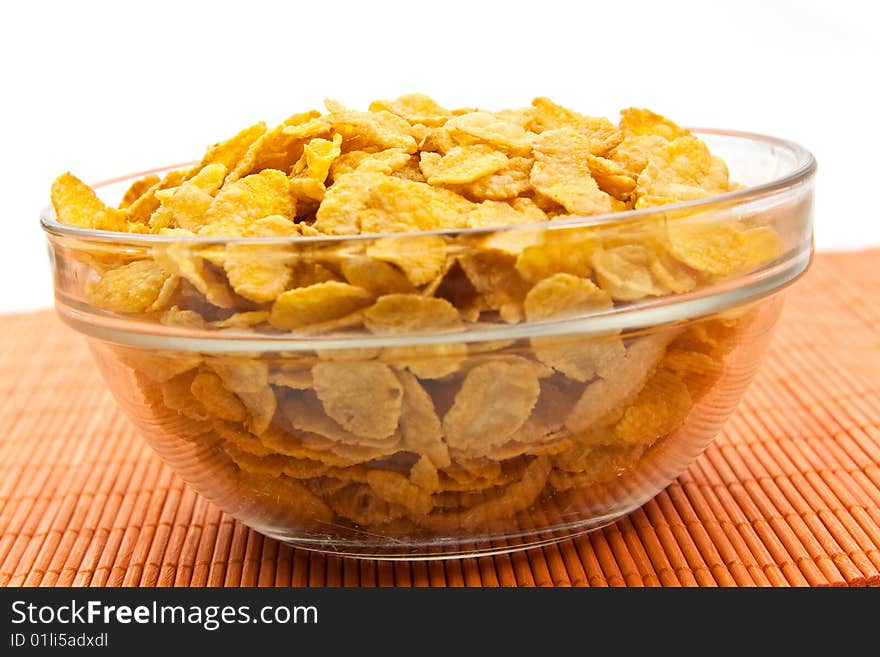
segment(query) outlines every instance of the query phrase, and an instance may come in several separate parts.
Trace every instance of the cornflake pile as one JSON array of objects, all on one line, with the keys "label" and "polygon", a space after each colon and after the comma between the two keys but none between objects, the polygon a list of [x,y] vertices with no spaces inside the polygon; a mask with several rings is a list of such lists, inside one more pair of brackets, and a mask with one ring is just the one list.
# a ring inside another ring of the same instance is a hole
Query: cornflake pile
[{"label": "cornflake pile", "polygon": [[[645,452],[681,427],[696,403],[724,375],[724,358],[749,326],[749,316],[710,319],[644,336],[626,334],[463,343],[455,335],[488,324],[553,320],[694,289],[758,267],[778,256],[782,245],[773,229],[753,221],[703,220],[682,214],[587,226],[563,222],[548,231],[540,222],[658,206],[732,191],[726,166],[695,135],[647,109],[623,109],[619,124],[573,112],[543,97],[517,111],[447,110],[425,96],[413,94],[374,103],[364,113],[327,101],[327,111],[296,114],[270,130],[262,122],[209,149],[197,166],[137,180],[114,209],[70,173],[56,179],[51,194],[58,221],[83,228],[181,237],[115,253],[84,248],[77,256],[92,272],[82,294],[104,310],[186,329],[268,333],[380,335],[450,334],[436,344],[233,356],[117,348],[116,358],[135,373],[140,400],[170,432],[223,456],[229,484],[299,527],[369,527],[397,537],[507,531],[516,513],[537,508],[563,491],[588,490],[634,471]],[[308,240],[303,237],[377,235],[359,240]],[[457,232],[451,229],[513,226],[513,230]],[[278,237],[274,242],[222,241],[241,237]]]}]

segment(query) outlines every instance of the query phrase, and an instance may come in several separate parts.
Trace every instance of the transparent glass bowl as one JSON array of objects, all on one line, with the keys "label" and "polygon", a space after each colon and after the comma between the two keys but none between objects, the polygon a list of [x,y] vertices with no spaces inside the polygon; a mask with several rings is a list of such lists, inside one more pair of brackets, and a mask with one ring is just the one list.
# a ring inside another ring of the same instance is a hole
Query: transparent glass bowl
[{"label": "transparent glass bowl", "polygon": [[[57,224],[50,209],[43,214],[54,274],[57,310],[64,321],[86,336],[110,390],[155,450],[193,488],[239,520],[267,535],[309,549],[373,558],[442,558],[509,551],[564,539],[609,523],[655,496],[701,453],[736,407],[758,366],[782,307],[782,290],[807,270],[811,256],[815,161],[805,149],[782,140],[743,133],[697,130],[715,154],[725,159],[742,189],[721,196],[645,210],[511,227],[433,233],[446,256],[443,276],[409,289],[388,249],[419,262],[426,235],[217,239],[108,233]],[[271,304],[233,294],[225,277],[227,257],[242,256],[264,263],[284,263],[289,288],[331,278],[354,281],[368,290],[368,299],[317,301],[284,318],[269,315]],[[523,313],[523,296],[543,278],[583,266],[616,296],[613,306],[562,315]],[[449,299],[466,321],[440,322],[405,303],[370,312],[369,306],[385,294],[418,294]],[[656,253],[695,235],[712,243],[685,246],[712,271],[700,271]],[[743,257],[710,236],[731,234],[756,235],[759,257]],[[149,283],[154,264],[174,264],[175,285]],[[488,294],[507,295],[501,312],[481,312],[477,300]],[[103,195],[119,194],[131,177],[104,184]]]}]

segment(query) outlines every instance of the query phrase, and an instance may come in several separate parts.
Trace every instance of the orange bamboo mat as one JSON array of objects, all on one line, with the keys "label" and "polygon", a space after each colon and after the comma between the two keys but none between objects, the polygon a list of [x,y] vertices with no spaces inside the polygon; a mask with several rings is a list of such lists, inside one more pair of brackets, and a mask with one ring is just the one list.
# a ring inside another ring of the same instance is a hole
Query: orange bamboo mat
[{"label": "orange bamboo mat", "polygon": [[347,560],[296,550],[247,529],[195,495],[150,451],[116,407],[91,362],[83,339],[61,325],[49,311],[0,318],[0,585],[150,586],[359,585],[437,586],[560,585],[588,586],[647,585],[880,585],[880,276],[875,275],[880,250],[859,253],[819,255],[811,272],[793,290],[767,360],[741,406],[718,439],[692,467],[658,497],[617,523],[579,539],[518,554],[443,562],[382,562]]}]

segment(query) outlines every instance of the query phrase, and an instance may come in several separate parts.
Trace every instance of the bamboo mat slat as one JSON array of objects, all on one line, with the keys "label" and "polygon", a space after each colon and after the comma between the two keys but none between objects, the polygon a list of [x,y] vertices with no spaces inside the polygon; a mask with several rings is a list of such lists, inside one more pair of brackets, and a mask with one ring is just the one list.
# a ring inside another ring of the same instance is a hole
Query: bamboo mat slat
[{"label": "bamboo mat slat", "polygon": [[119,411],[99,377],[82,338],[60,324],[51,311],[0,317],[0,586],[836,586],[880,585],[880,277],[875,273],[880,250],[848,254],[819,254],[810,273],[790,291],[782,319],[764,364],[735,415],[699,460],[655,499],[610,526],[574,540],[520,553],[441,562],[385,562],[350,560],[295,549],[253,532],[195,494],[154,455]]}]

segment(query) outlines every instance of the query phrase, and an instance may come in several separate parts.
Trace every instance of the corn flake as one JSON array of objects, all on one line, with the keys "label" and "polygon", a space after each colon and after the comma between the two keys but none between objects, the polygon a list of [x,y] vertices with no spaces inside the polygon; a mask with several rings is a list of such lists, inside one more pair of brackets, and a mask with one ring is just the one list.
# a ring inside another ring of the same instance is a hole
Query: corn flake
[{"label": "corn flake", "polygon": [[342,135],[345,145],[345,150],[362,150],[366,148],[401,148],[410,154],[418,149],[410,125],[406,120],[386,110],[366,112],[353,111],[327,103],[330,113],[327,119],[335,132]]},{"label": "corn flake", "polygon": [[623,136],[620,130],[606,118],[589,117],[561,106],[546,97],[538,97],[533,100],[528,127],[536,133],[562,128],[572,128],[585,135],[590,140],[589,152],[593,155],[603,155],[618,145]]},{"label": "corn flake", "polygon": [[469,183],[508,167],[508,158],[504,153],[482,144],[476,144],[469,146],[457,146],[438,159],[427,170],[423,165],[421,169],[430,185],[451,185]]},{"label": "corn flake", "polygon": [[354,362],[344,361],[319,363],[312,368],[312,375],[316,392],[328,415],[346,429],[358,435],[376,439],[388,438],[394,434],[401,414],[403,388],[389,366],[376,362]]},{"label": "corn flake", "polygon": [[84,228],[102,230],[123,231],[127,230],[127,217],[125,212],[105,205],[90,187],[71,174],[66,173],[56,179],[52,186],[51,197],[57,220],[61,223],[70,224]]},{"label": "corn flake", "polygon": [[190,389],[194,397],[212,414],[224,420],[235,422],[245,420],[248,414],[245,407],[237,396],[225,388],[221,379],[215,373],[202,371],[196,374],[192,381]]},{"label": "corn flake", "polygon": [[423,236],[410,236],[399,238],[391,237],[377,239],[367,246],[366,255],[373,259],[390,263],[399,267],[414,286],[422,285],[435,279],[440,275],[447,260],[447,244],[441,236],[425,235]]},{"label": "corn flake", "polygon": [[403,273],[388,263],[368,257],[353,256],[343,260],[341,267],[342,273],[346,280],[353,285],[366,289],[375,296],[379,296],[398,293],[403,294],[415,294],[415,288]]},{"label": "corn flake", "polygon": [[233,170],[248,151],[251,145],[265,133],[267,128],[264,122],[260,122],[241,131],[228,140],[213,145],[209,147],[202,160],[199,168],[218,163],[222,165],[228,170]]},{"label": "corn flake", "polygon": [[451,463],[448,448],[443,440],[443,430],[432,399],[414,376],[407,372],[398,372],[397,375],[403,389],[403,399],[400,420],[400,427],[402,435],[402,448],[426,457],[434,466],[435,477],[437,467],[446,467]]},{"label": "corn flake", "polygon": [[708,149],[702,141],[692,136],[683,136],[669,142],[664,150],[654,153],[645,168],[638,176],[636,188],[636,208],[642,208],[697,199],[711,195],[727,192],[729,188],[728,172],[726,164],[719,158],[711,155]]},{"label": "corn flake", "polygon": [[537,283],[525,297],[524,306],[526,317],[530,322],[579,314],[597,310],[611,309],[614,305],[609,294],[595,285],[592,281],[565,273],[558,273]]},{"label": "corn flake", "polygon": [[687,386],[671,371],[661,368],[645,383],[643,388],[624,412],[622,417],[614,426],[615,437],[623,444],[637,444],[650,445],[658,439],[671,433],[681,425],[691,408],[692,402]]},{"label": "corn flake", "polygon": [[669,141],[690,135],[689,131],[680,127],[668,119],[647,109],[627,108],[620,111],[620,128],[626,135],[649,136],[657,136]]},{"label": "corn flake", "polygon": [[443,125],[447,120],[453,116],[450,111],[442,107],[429,97],[418,93],[402,95],[393,101],[375,101],[369,106],[370,111],[386,110],[405,119],[412,125],[420,124],[432,127]]},{"label": "corn flake", "polygon": [[364,325],[373,333],[382,334],[456,331],[464,328],[457,309],[446,299],[422,296],[417,294],[389,294],[379,298],[374,305],[364,311]]},{"label": "corn flake", "polygon": [[232,236],[245,234],[248,225],[258,219],[271,215],[279,215],[291,219],[295,214],[295,205],[290,194],[288,178],[282,171],[267,169],[259,173],[247,176],[224,186],[219,192],[205,214],[205,226],[199,230],[199,234]]},{"label": "corn flake", "polygon": [[533,409],[540,393],[540,386],[533,365],[523,359],[514,357],[506,360],[489,360],[470,369],[456,395],[452,406],[443,418],[443,427],[448,445],[466,452],[472,447],[476,448],[504,443],[526,421]]},{"label": "corn flake", "polygon": [[614,198],[600,189],[592,174],[587,157],[589,153],[589,138],[569,127],[542,132],[535,141],[535,163],[531,170],[530,177],[531,184],[537,191],[563,206],[568,212],[579,215],[587,215],[607,213],[615,209]]},{"label": "corn flake", "polygon": [[88,300],[97,306],[113,312],[130,314],[161,310],[176,287],[178,279],[156,262],[151,260],[139,260],[107,271],[95,282],[87,286],[86,293]]},{"label": "corn flake", "polygon": [[487,112],[476,111],[457,116],[447,121],[443,128],[457,145],[486,144],[506,153],[521,156],[527,155],[531,152],[533,136],[521,126],[501,119]]},{"label": "corn flake", "polygon": [[268,321],[277,328],[291,330],[342,318],[368,305],[372,300],[371,294],[362,288],[335,281],[328,281],[286,291],[275,299]]},{"label": "corn flake", "polygon": [[284,292],[291,279],[291,265],[296,256],[279,245],[265,244],[227,244],[223,258],[223,266],[230,284],[236,293],[242,297],[258,303],[271,302]]},{"label": "corn flake", "polygon": [[472,204],[457,194],[448,190],[435,188],[429,185],[375,173],[354,172],[340,177],[329,189],[317,213],[315,228],[327,234],[402,232],[422,230],[432,230],[465,227],[465,217]]},{"label": "corn flake", "polygon": [[119,205],[119,209],[124,210],[130,206],[142,196],[146,192],[160,182],[159,176],[155,174],[150,174],[133,182],[123,195]]},{"label": "corn flake", "polygon": [[658,334],[639,338],[627,347],[626,354],[615,369],[588,385],[566,418],[565,425],[573,433],[585,432],[601,425],[616,413],[640,391],[664,354],[666,346],[674,336],[667,333]]},{"label": "corn flake", "polygon": [[517,198],[511,203],[500,201],[487,200],[480,203],[467,215],[468,226],[474,228],[482,228],[494,226],[536,223],[548,221],[548,217],[531,199],[523,198]]},{"label": "corn flake", "polygon": [[441,379],[459,371],[469,353],[467,345],[455,342],[437,344],[391,347],[386,347],[382,352],[381,359],[397,368],[408,370],[421,379]]},{"label": "corn flake", "polygon": [[525,193],[531,189],[530,173],[535,160],[529,157],[510,157],[506,168],[476,180],[468,184],[456,186],[455,189],[472,200],[494,200],[498,201],[512,199]]}]

